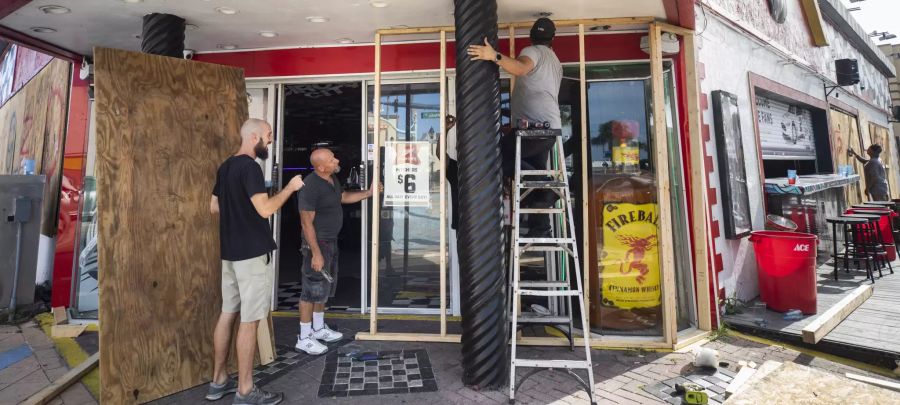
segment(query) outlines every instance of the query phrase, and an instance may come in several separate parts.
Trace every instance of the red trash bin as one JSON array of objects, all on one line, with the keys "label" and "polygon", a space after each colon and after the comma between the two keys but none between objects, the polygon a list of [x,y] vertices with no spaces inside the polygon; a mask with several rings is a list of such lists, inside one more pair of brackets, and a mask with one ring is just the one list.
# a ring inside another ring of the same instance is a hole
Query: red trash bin
[{"label": "red trash bin", "polygon": [[765,302],[768,308],[782,313],[792,309],[798,309],[804,314],[816,314],[816,298],[816,271],[817,237],[811,234],[781,231],[752,231],[749,240],[753,245],[758,267],[758,277],[761,300]]}]

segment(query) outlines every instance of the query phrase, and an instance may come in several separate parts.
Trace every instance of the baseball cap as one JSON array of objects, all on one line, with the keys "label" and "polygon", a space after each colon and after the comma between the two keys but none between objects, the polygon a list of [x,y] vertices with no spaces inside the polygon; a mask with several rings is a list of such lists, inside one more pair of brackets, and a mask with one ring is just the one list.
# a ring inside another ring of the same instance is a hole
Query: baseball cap
[{"label": "baseball cap", "polygon": [[530,31],[530,37],[537,39],[552,39],[555,35],[555,25],[551,19],[543,17],[537,20],[532,27]]}]

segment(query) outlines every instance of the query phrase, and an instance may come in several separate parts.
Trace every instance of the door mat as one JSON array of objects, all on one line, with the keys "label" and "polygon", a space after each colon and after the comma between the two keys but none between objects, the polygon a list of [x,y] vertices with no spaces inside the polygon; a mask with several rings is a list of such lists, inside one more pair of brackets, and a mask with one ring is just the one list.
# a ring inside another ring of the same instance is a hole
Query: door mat
[{"label": "door mat", "polygon": [[717,405],[725,402],[725,390],[735,376],[735,373],[725,368],[720,368],[716,370],[695,370],[692,374],[676,377],[656,383],[656,384],[644,386],[643,390],[670,404],[680,404],[684,403],[682,397],[676,393],[675,384],[692,383],[702,386],[708,395],[710,405]]},{"label": "door mat", "polygon": [[[286,374],[295,368],[311,362],[319,358],[319,357],[296,351],[293,346],[285,345],[276,345],[276,357],[274,361],[266,365],[260,365],[255,368],[253,372],[254,385],[263,386]],[[327,344],[330,351],[334,351],[351,342],[351,339],[346,338],[336,342]]]},{"label": "door mat", "polygon": [[423,349],[412,350],[369,352],[340,352],[328,354],[318,393],[319,398],[428,392],[434,392],[438,390],[435,378],[427,352]]}]

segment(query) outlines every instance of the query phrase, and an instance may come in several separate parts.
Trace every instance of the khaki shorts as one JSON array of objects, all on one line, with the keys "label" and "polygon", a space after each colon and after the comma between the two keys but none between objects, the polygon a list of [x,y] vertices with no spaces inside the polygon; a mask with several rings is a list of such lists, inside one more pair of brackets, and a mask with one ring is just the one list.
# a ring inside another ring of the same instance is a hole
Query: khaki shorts
[{"label": "khaki shorts", "polygon": [[271,306],[274,278],[274,272],[268,269],[269,254],[241,261],[230,261],[222,260],[222,312],[229,313],[241,313],[241,322],[248,322],[257,321],[268,317]]}]

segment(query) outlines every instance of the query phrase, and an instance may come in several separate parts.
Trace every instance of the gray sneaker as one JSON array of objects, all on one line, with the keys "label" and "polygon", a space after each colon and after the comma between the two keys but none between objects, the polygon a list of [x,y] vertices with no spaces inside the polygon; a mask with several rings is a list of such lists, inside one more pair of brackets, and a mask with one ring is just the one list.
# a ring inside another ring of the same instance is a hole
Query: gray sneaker
[{"label": "gray sneaker", "polygon": [[224,384],[220,386],[215,385],[213,382],[210,382],[207,394],[205,398],[210,401],[215,401],[220,399],[226,395],[237,391],[237,383],[233,378],[228,378]]},{"label": "gray sneaker", "polygon": [[233,405],[275,405],[280,403],[283,399],[283,394],[264,391],[255,386],[245,397],[238,393],[237,392],[234,398]]}]

